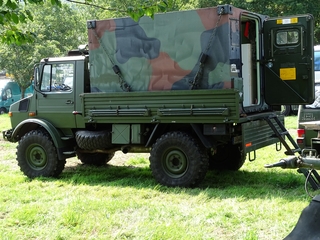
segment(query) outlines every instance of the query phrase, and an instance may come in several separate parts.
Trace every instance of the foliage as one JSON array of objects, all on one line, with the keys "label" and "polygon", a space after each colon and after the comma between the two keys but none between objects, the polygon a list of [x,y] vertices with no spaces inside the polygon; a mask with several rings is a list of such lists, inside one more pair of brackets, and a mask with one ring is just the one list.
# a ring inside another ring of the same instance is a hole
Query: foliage
[{"label": "foliage", "polygon": [[[33,21],[17,24],[17,26],[31,32],[32,31],[35,37],[32,42],[28,42],[21,44],[12,43],[10,44],[0,44],[0,69],[6,69],[7,72],[13,75],[14,79],[19,85],[22,90],[24,90],[30,85],[33,73],[33,66],[42,58],[49,56],[59,56],[64,55],[71,49],[77,48],[81,44],[87,42],[86,25],[86,19],[90,17],[86,11],[82,8],[75,9],[69,4],[64,4],[60,7],[54,7],[49,3],[45,3],[40,6],[26,6],[27,11],[32,9],[34,16]],[[24,92],[22,91],[22,98]]]},{"label": "foliage", "polygon": [[[63,0],[52,0],[48,1],[44,0],[26,0],[22,2],[14,0],[0,0],[1,11],[0,12],[0,24],[4,29],[0,30],[1,42],[11,44],[13,43],[20,45],[24,43],[31,42],[35,36],[33,32],[19,27],[18,23],[27,23],[28,21],[33,21],[35,15],[32,10],[25,7],[29,5],[42,5],[48,2],[50,2],[53,7],[57,6],[62,7]],[[125,3],[126,1],[119,0],[115,1],[101,2],[101,5],[96,3],[99,0],[65,0],[65,2],[80,4],[98,8],[107,11],[115,11],[127,14],[133,18],[136,19],[144,15],[152,17],[157,12],[165,12],[171,5],[170,0],[153,0],[133,1],[134,5]],[[118,5],[119,2],[123,4]],[[127,8],[120,8],[123,6]],[[111,7],[104,7],[109,6]]]},{"label": "foliage", "polygon": [[[2,42],[11,43],[21,44],[26,42],[30,42],[34,37],[33,32],[19,28],[16,25],[20,23],[25,23],[29,20],[32,21],[33,19],[32,11],[24,8],[25,5],[34,4],[41,4],[46,0],[26,0],[21,3],[20,1],[10,0],[0,0],[1,11],[0,12],[0,24],[3,28],[0,30],[0,34]],[[52,4],[61,6],[60,0],[51,0]]]}]

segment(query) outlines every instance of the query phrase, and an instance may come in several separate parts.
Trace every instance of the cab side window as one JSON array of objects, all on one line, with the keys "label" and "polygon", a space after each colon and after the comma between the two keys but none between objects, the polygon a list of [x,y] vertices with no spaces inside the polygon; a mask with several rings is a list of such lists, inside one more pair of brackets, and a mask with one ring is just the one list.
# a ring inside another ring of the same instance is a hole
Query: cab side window
[{"label": "cab side window", "polygon": [[55,63],[57,64],[46,65],[44,66],[41,85],[40,90],[46,92],[71,92],[73,88],[74,65],[69,63]]}]

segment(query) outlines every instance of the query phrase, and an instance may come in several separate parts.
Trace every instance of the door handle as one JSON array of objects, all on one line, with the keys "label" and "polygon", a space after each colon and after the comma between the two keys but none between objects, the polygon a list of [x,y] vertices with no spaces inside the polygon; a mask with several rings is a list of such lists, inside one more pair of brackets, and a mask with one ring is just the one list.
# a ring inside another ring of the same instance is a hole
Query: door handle
[{"label": "door handle", "polygon": [[73,104],[74,102],[72,100],[68,100],[67,99],[66,104]]}]

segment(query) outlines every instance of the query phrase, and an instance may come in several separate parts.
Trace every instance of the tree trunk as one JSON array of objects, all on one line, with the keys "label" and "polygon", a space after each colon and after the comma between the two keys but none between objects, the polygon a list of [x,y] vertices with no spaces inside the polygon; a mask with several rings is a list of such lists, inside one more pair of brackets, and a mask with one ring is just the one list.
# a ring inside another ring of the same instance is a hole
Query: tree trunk
[{"label": "tree trunk", "polygon": [[21,91],[21,98],[22,100],[25,96],[25,92],[26,88],[24,88],[20,87]]}]

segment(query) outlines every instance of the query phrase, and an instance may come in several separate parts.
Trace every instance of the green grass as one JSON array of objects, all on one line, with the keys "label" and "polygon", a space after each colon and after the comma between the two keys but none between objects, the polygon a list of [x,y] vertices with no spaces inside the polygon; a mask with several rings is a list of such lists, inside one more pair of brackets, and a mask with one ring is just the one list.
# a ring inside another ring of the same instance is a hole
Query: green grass
[{"label": "green grass", "polygon": [[297,122],[297,116],[288,116],[290,117],[285,117],[285,125],[287,129],[296,129],[298,125]]},{"label": "green grass", "polygon": [[[311,200],[304,191],[304,177],[295,170],[265,169],[264,164],[278,161],[284,156],[283,151],[277,152],[274,145],[257,151],[257,159],[253,162],[247,161],[241,170],[236,172],[218,172],[210,171],[198,188],[190,189],[165,187],[156,183],[152,177],[146,155],[130,156],[123,165],[113,161],[107,166],[96,168],[82,165],[74,158],[68,162],[64,171],[58,179],[42,178],[31,180],[27,178],[20,172],[15,160],[15,144],[5,142],[0,136],[0,239],[7,239],[161,239],[227,239],[256,240],[283,239],[294,227],[303,208],[307,206]],[[10,129],[8,115],[0,115],[0,130]],[[293,126],[297,117],[287,117],[286,122]],[[318,194],[310,190],[313,195]]]}]

